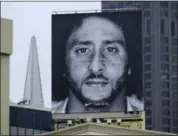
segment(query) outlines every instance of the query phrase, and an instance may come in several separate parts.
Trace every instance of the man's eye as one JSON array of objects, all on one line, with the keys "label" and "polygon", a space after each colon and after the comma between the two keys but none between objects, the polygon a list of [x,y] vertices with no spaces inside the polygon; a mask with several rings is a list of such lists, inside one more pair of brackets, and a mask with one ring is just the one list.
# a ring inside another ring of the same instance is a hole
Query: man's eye
[{"label": "man's eye", "polygon": [[79,48],[81,49],[78,49],[77,48],[76,53],[80,55],[84,55],[89,52],[89,49],[85,48]]},{"label": "man's eye", "polygon": [[118,52],[118,49],[113,47],[107,47],[105,50],[106,53],[113,53],[111,54],[116,53]]}]

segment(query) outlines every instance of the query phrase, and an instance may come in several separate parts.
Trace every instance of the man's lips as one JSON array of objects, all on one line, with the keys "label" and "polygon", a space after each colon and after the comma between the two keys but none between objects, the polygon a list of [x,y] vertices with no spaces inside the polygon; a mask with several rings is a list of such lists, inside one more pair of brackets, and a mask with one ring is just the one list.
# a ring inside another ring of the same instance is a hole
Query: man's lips
[{"label": "man's lips", "polygon": [[96,79],[98,78],[94,79],[90,79],[85,82],[87,85],[104,85],[108,84],[108,81],[101,79]]}]

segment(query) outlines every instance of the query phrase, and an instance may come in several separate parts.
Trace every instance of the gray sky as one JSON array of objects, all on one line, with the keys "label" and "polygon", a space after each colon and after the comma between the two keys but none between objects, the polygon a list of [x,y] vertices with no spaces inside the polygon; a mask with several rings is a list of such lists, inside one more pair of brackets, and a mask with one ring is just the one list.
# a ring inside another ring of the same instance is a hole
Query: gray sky
[{"label": "gray sky", "polygon": [[13,53],[10,59],[10,98],[12,102],[18,102],[22,100],[23,96],[27,67],[28,57],[30,45],[30,40],[31,36],[35,35],[37,40],[38,55],[40,67],[41,79],[44,99],[45,107],[51,108],[51,15],[52,11],[63,11],[68,10],[66,11],[81,10],[101,10],[101,2],[1,2],[1,17],[11,19],[13,20]]}]

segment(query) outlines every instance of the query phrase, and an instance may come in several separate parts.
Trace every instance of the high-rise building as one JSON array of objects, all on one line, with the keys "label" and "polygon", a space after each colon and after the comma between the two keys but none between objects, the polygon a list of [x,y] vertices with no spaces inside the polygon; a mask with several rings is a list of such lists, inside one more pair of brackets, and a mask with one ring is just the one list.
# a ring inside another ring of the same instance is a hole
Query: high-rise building
[{"label": "high-rise building", "polygon": [[22,103],[30,105],[37,107],[44,107],[44,104],[42,90],[40,74],[39,64],[38,57],[37,49],[36,38],[35,36],[32,36],[31,40],[29,56],[28,60],[27,73],[26,77],[25,88],[24,92],[23,101],[19,103]]},{"label": "high-rise building", "polygon": [[177,62],[178,41],[177,37],[178,37],[178,2],[176,1],[161,1],[163,2],[155,1],[149,1],[145,2],[135,1],[124,1],[122,2],[102,2],[102,10],[106,12],[109,11],[107,9],[116,10],[122,8],[128,9],[129,8],[139,8],[142,12],[142,24],[143,60],[143,87],[145,100],[146,122],[146,128],[149,129],[161,131],[178,133],[178,71],[178,60]]}]

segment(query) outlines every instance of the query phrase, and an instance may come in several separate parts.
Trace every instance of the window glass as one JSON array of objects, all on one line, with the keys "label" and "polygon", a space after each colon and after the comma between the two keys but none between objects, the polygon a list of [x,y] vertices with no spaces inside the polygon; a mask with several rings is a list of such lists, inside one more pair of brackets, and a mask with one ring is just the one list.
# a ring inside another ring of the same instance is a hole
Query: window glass
[{"label": "window glass", "polygon": [[145,63],[144,68],[146,71],[148,70],[151,70],[151,64],[146,64]]},{"label": "window glass", "polygon": [[145,82],[145,88],[151,88],[151,82]]},{"label": "window glass", "polygon": [[151,44],[151,38],[149,37],[145,37],[144,39],[144,43],[147,44]]},{"label": "window glass", "polygon": [[162,102],[162,106],[165,107],[169,107],[170,105],[170,104],[169,100],[165,99],[163,99]]},{"label": "window glass", "polygon": [[161,69],[165,71],[169,71],[169,64],[161,64]]},{"label": "window glass", "polygon": [[171,36],[175,36],[175,22],[173,20],[171,23]]},{"label": "window glass", "polygon": [[144,52],[146,53],[150,53],[151,51],[151,46],[147,46],[145,47],[144,48]]},{"label": "window glass", "polygon": [[164,20],[162,20],[164,19],[160,20],[160,32],[163,36],[164,34]]},{"label": "window glass", "polygon": [[160,6],[163,8],[168,8],[168,2],[166,1],[160,1]]},{"label": "window glass", "polygon": [[167,90],[163,90],[161,93],[162,97],[169,98],[170,96],[170,94],[168,90],[166,91]]}]

